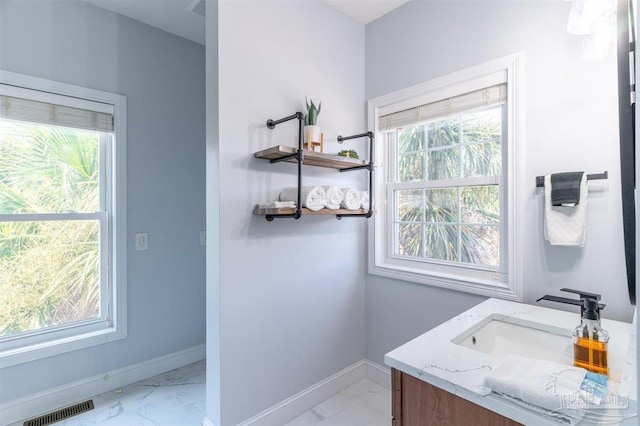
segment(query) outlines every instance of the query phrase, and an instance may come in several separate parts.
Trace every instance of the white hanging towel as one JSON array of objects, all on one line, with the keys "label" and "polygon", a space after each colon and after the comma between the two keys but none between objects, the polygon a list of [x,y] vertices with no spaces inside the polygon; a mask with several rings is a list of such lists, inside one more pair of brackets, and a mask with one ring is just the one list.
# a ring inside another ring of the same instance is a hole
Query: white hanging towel
[{"label": "white hanging towel", "polygon": [[[303,186],[301,189],[301,205],[312,211],[318,211],[325,207],[325,194],[324,189],[320,186]],[[289,187],[281,190],[279,197],[280,201],[292,201],[297,202],[297,188],[293,187]]]},{"label": "white hanging towel", "polygon": [[325,194],[326,208],[333,210],[336,210],[340,208],[340,205],[343,199],[343,190],[335,186],[323,186]]},{"label": "white hanging towel", "polygon": [[550,175],[545,176],[545,203],[544,234],[545,238],[551,245],[562,246],[583,247],[586,240],[587,206],[587,179],[586,174],[583,174],[580,186],[580,202],[573,207],[559,206],[553,206],[551,199],[552,184]]}]

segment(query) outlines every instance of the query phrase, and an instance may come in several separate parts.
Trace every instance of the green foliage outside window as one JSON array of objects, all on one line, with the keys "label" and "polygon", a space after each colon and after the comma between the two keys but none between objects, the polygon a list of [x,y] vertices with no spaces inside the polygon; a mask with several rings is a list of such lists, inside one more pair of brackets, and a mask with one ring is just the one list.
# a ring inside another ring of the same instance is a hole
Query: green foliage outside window
[{"label": "green foliage outside window", "polygon": [[[99,247],[100,221],[96,219],[66,220],[42,220],[0,221],[0,336],[57,326],[100,317]],[[27,214],[78,213],[92,213],[99,210],[99,135],[94,132],[0,120],[0,214],[20,215]]]},{"label": "green foliage outside window", "polygon": [[[395,190],[397,213],[395,220],[396,254],[402,256],[466,263],[495,267],[499,265],[499,246],[500,198],[498,185],[458,186],[403,190]],[[461,115],[410,127],[397,131],[397,182],[439,181],[445,179],[457,179],[482,176],[498,176],[502,174],[501,129],[501,112],[500,107],[486,111]]]}]

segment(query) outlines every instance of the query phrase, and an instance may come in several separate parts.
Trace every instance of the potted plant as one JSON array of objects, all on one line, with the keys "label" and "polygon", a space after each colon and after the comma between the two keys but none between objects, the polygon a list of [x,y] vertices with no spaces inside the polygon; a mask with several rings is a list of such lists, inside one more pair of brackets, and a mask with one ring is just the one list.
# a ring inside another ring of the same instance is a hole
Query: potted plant
[{"label": "potted plant", "polygon": [[359,156],[355,150],[342,150],[338,152],[339,157],[340,156],[346,157],[348,158],[359,159]]},{"label": "potted plant", "polygon": [[307,109],[307,113],[304,117],[304,121],[305,127],[304,126],[305,141],[309,143],[317,142],[321,142],[320,128],[317,124],[317,120],[321,109],[321,103],[319,103],[317,108],[312,99],[310,103],[305,96],[306,105]]}]

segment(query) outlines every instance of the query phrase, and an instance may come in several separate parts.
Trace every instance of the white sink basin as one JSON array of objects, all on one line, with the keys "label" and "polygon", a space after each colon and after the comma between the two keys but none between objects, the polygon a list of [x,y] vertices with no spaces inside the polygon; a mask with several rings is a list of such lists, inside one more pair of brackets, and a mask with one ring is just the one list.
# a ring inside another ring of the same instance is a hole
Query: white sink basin
[{"label": "white sink basin", "polygon": [[566,357],[573,358],[571,331],[566,329],[551,327],[547,325],[525,320],[521,320],[497,314],[492,314],[479,323],[454,338],[451,342],[483,353],[499,357],[503,357],[507,355],[516,355],[556,362]]}]

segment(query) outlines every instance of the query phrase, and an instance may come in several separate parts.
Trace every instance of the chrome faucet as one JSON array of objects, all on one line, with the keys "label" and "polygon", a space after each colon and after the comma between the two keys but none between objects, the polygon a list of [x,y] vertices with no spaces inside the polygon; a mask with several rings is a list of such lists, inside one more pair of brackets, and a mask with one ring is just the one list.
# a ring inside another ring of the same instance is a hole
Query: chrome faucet
[{"label": "chrome faucet", "polygon": [[[600,294],[591,293],[583,291],[566,288],[562,288],[561,291],[577,294],[579,295],[579,299],[574,299],[563,297],[550,295],[546,295],[536,300],[538,301],[545,300],[579,306],[581,307],[581,318],[584,313],[584,299],[590,298],[595,300],[599,302],[602,299]],[[598,302],[597,312],[600,316],[600,310],[604,309],[606,305]]]}]

